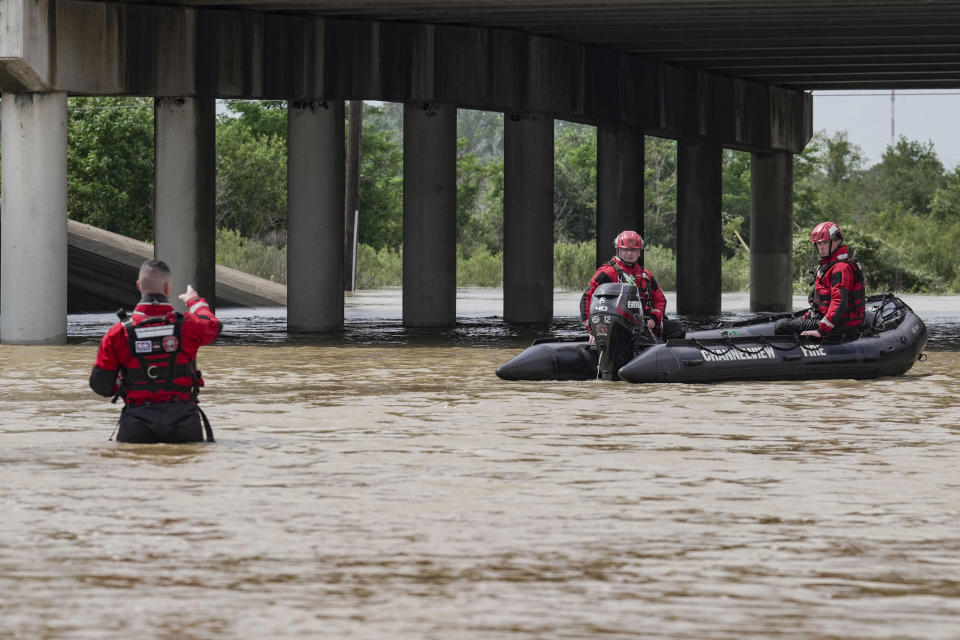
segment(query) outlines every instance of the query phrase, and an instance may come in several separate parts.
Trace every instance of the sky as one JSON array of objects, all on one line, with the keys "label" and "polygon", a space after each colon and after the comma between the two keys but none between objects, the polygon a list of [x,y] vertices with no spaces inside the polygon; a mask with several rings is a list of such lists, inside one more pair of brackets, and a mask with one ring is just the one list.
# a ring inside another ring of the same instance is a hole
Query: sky
[{"label": "sky", "polygon": [[895,91],[891,105],[891,91],[814,91],[813,122],[815,131],[825,130],[830,134],[843,130],[847,132],[849,141],[860,147],[868,167],[879,162],[886,147],[901,136],[924,143],[931,141],[940,160],[948,171],[960,165],[960,90]]}]

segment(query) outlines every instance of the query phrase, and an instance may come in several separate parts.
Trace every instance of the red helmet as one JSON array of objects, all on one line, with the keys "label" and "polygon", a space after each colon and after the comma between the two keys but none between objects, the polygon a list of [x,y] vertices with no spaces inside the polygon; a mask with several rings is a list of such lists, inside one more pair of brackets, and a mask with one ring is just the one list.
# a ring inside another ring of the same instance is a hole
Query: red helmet
[{"label": "red helmet", "polygon": [[629,230],[625,230],[618,235],[615,240],[615,249],[628,248],[632,248],[643,249],[643,239],[637,232]]},{"label": "red helmet", "polygon": [[833,222],[827,221],[818,224],[812,229],[811,240],[814,243],[830,240],[843,240],[843,234],[838,225]]}]

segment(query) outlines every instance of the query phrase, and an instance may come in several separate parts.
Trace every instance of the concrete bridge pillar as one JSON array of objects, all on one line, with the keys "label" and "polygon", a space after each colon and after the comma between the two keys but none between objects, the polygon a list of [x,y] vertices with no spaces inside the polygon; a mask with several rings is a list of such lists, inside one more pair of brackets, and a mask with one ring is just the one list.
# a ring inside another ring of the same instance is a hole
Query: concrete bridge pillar
[{"label": "concrete bridge pillar", "polygon": [[549,323],[553,317],[553,248],[554,238],[553,199],[554,178],[553,173],[554,147],[553,119],[545,116],[529,114],[508,113],[505,117],[504,154],[504,194],[503,199],[504,221],[503,255],[504,273],[504,319],[509,322],[530,323]]},{"label": "concrete bridge pillar", "polygon": [[172,271],[172,300],[174,304],[183,307],[177,297],[190,284],[213,306],[215,298],[215,103],[214,98],[163,97],[155,99],[155,181],[154,214],[155,257],[167,263]]},{"label": "concrete bridge pillar", "polygon": [[308,332],[336,330],[343,328],[344,304],[343,284],[345,163],[344,154],[344,105],[342,101],[326,102],[310,100],[288,102],[288,213],[287,276],[287,326],[290,331]]},{"label": "concrete bridge pillar", "polygon": [[67,288],[67,94],[63,92],[49,93],[6,93],[2,93],[2,170],[2,206],[0,210],[0,342],[7,344],[62,344],[66,343]]},{"label": "concrete bridge pillar", "polygon": [[717,315],[721,309],[722,229],[721,212],[722,190],[722,148],[719,142],[703,138],[679,140],[677,154],[677,312],[684,315]]},{"label": "concrete bridge pillar", "polygon": [[457,107],[451,104],[409,103],[404,105],[403,166],[403,267],[402,314],[404,326],[453,326],[456,321],[456,124]]},{"label": "concrete bridge pillar", "polygon": [[643,207],[645,141],[643,131],[637,128],[629,127],[600,126],[597,130],[597,205],[596,262],[597,266],[606,261],[614,254],[613,241],[622,230],[632,229],[643,235],[644,222]]},{"label": "concrete bridge pillar", "polygon": [[793,155],[788,152],[753,152],[751,160],[750,272],[751,277],[750,294],[750,310],[757,312],[780,312],[792,310],[793,252],[792,244],[793,202]]}]

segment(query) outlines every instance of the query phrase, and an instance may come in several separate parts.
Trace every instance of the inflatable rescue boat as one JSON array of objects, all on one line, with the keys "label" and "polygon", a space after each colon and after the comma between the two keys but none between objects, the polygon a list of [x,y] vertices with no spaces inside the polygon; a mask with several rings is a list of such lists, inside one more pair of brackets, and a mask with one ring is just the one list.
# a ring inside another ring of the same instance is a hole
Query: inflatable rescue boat
[{"label": "inflatable rescue boat", "polygon": [[687,332],[684,339],[659,342],[647,331],[637,288],[625,283],[607,283],[597,288],[592,299],[589,317],[590,337],[541,339],[499,368],[496,375],[505,380],[623,380],[634,383],[653,382],[705,383],[735,380],[783,380],[845,378],[862,379],[902,375],[920,358],[927,339],[926,326],[907,304],[891,293],[867,297],[865,321],[859,334],[845,338],[812,338],[774,334],[774,324],[778,318],[805,313],[769,315],[745,321],[721,323],[711,327]]}]

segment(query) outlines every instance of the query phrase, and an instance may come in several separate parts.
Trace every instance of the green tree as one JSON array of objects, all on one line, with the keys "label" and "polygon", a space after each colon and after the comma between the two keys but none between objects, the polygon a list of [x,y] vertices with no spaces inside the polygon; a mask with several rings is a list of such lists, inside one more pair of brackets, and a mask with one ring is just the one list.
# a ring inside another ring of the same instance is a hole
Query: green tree
[{"label": "green tree", "polygon": [[[841,132],[829,136],[819,131],[794,161],[795,273],[798,291],[808,291],[806,268],[818,261],[808,238],[813,223],[833,219],[840,224],[865,272],[869,291],[960,291],[960,168],[945,173],[932,145],[900,138],[876,165],[865,170],[862,151]],[[153,100],[141,98],[70,98],[68,132],[68,216],[139,239],[151,240],[153,227]],[[286,104],[282,102],[230,101],[217,121],[217,219],[225,257],[282,281],[282,247],[286,225]],[[495,283],[502,269],[503,197],[502,114],[463,110],[458,112],[457,197],[458,256],[464,283]],[[400,273],[374,273],[399,265],[402,236],[402,104],[365,105],[360,188],[360,240],[364,244],[366,277],[394,283]],[[557,281],[577,288],[581,270],[591,270],[596,206],[596,133],[592,127],[558,122],[555,140],[555,207],[557,239],[571,244],[558,244]],[[648,136],[644,179],[646,260],[666,288],[675,244],[676,194],[676,142]],[[738,236],[749,240],[750,155],[742,152],[723,151],[724,289],[743,288],[748,280],[748,259]]]},{"label": "green tree", "polygon": [[675,234],[677,183],[677,141],[649,136],[645,139],[644,196],[644,238],[647,243],[676,250]]},{"label": "green tree", "polygon": [[466,140],[464,152],[470,154],[478,156],[486,165],[503,157],[504,118],[502,113],[463,109],[459,109],[457,116],[457,137]]},{"label": "green tree", "polygon": [[372,130],[389,132],[397,145],[402,143],[404,108],[402,103],[384,102],[380,103],[365,103],[363,121],[365,133]]},{"label": "green tree", "polygon": [[812,226],[820,217],[818,197],[819,186],[822,181],[822,161],[824,144],[824,132],[817,131],[801,153],[794,156],[793,167],[794,188],[793,197],[793,217],[795,228],[807,228]]},{"label": "green tree", "polygon": [[502,190],[502,162],[491,161],[486,163],[480,156],[468,151],[468,140],[461,137],[458,141],[457,172],[457,240],[459,248],[464,259],[470,259],[478,250],[490,254],[496,253],[502,245],[502,193],[496,190]]},{"label": "green tree", "polygon": [[590,126],[556,121],[554,173],[554,206],[555,240],[566,242],[581,242],[595,238],[597,167],[597,142],[596,129]]},{"label": "green tree", "polygon": [[224,103],[227,111],[231,114],[230,119],[235,120],[245,128],[258,137],[274,137],[285,140],[287,133],[287,101],[271,100],[260,101],[250,100],[228,100]]},{"label": "green tree", "polygon": [[402,245],[403,179],[403,153],[394,130],[366,126],[368,113],[380,115],[379,108],[364,106],[364,127],[361,140],[359,188],[359,213],[358,236],[361,242],[376,250],[387,248],[397,250]]},{"label": "green tree", "polygon": [[476,209],[472,212],[468,226],[469,233],[474,234],[476,239],[489,253],[496,254],[502,250],[503,242],[503,202],[504,180],[504,163],[502,157],[484,165],[483,187]]},{"label": "green tree", "polygon": [[554,283],[556,287],[565,290],[583,290],[596,272],[595,255],[595,246],[591,240],[577,243],[569,243],[559,242],[554,244]]},{"label": "green tree", "polygon": [[724,254],[728,259],[744,248],[742,242],[749,243],[749,229],[751,194],[751,153],[724,149],[722,161],[722,214],[724,246]]},{"label": "green tree", "polygon": [[[246,237],[278,245],[285,244],[287,206],[286,191],[287,115],[286,102],[235,100],[227,102],[227,111],[219,116],[217,138],[217,219],[219,227],[236,230]],[[364,128],[361,140],[361,163],[359,187],[359,240],[375,249],[398,248],[402,242],[402,161],[401,136],[395,125],[402,122],[402,105],[364,105]]]},{"label": "green tree", "polygon": [[886,202],[898,204],[908,211],[918,214],[929,214],[931,199],[934,193],[946,183],[943,166],[936,154],[931,140],[925,143],[909,140],[901,136],[895,145],[887,147],[880,163],[869,172],[873,180],[873,206],[880,209]]},{"label": "green tree", "polygon": [[823,169],[827,183],[835,187],[855,183],[862,178],[864,160],[861,148],[850,142],[846,131],[839,131],[832,137],[825,139],[826,147],[823,161],[824,165]]},{"label": "green tree", "polygon": [[492,258],[501,252],[503,239],[503,148],[504,122],[502,113],[460,109],[457,116],[458,145],[457,194],[458,226],[457,233],[459,249],[465,260],[464,265],[476,272],[476,264],[483,264],[485,269],[491,269]]},{"label": "green tree", "polygon": [[71,98],[68,102],[68,145],[67,149],[68,177],[67,206],[69,218],[143,241],[151,241],[153,236],[154,116],[152,98]]},{"label": "green tree", "polygon": [[797,227],[809,229],[818,222],[825,220],[848,221],[852,219],[860,220],[869,208],[864,197],[865,181],[862,150],[848,141],[846,132],[840,131],[829,137],[822,131],[815,134],[802,153],[796,156],[794,162],[794,220]]},{"label": "green tree", "polygon": [[960,165],[951,173],[946,175],[942,185],[934,191],[931,198],[930,213],[936,220],[955,224],[960,223]]},{"label": "green tree", "polygon": [[247,116],[235,117],[225,114],[220,117],[216,138],[217,160],[217,185],[216,220],[218,228],[238,231],[242,236],[279,246],[286,245],[287,200],[286,185],[286,162],[287,150],[285,126],[280,134],[275,127],[254,128],[251,124],[263,125],[267,119],[249,118],[249,114],[256,113],[258,109],[244,102]]}]

